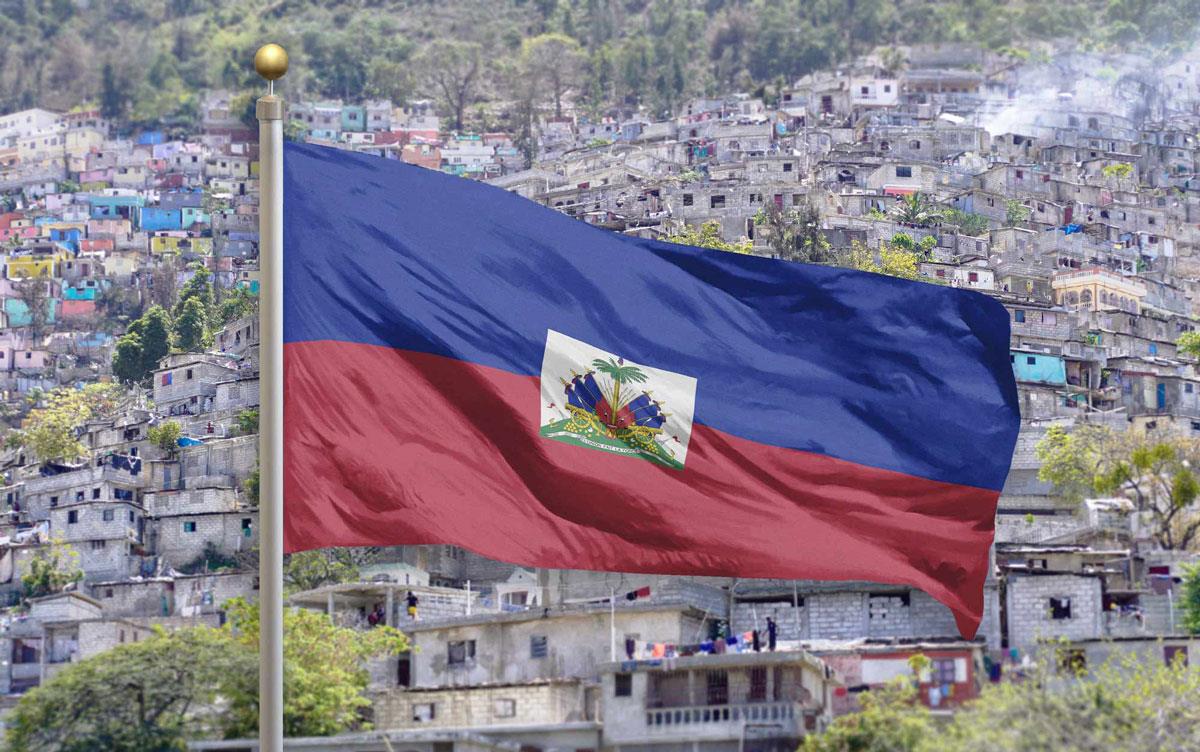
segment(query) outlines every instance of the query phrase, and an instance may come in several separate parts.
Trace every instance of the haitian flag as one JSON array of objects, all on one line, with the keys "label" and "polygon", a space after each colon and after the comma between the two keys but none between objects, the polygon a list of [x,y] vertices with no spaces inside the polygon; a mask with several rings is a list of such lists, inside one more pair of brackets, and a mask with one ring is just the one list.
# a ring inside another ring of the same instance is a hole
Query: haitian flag
[{"label": "haitian flag", "polygon": [[1020,419],[1009,355],[1009,320],[1002,305],[979,293],[838,268],[806,265],[628,237],[597,229],[498,188],[381,158],[310,145],[287,144],[284,151],[285,544],[288,551],[333,546],[453,543],[492,558],[528,566],[793,579],[867,580],[916,586],[952,608],[962,634],[972,636],[980,623],[997,499],[1009,467]]}]

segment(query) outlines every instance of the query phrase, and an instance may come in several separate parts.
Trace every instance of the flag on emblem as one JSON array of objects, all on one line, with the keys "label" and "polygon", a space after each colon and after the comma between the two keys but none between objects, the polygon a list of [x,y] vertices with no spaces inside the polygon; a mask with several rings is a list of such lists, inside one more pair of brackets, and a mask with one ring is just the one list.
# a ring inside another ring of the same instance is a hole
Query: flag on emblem
[{"label": "flag on emblem", "polygon": [[1006,310],[981,293],[837,268],[799,264],[622,236],[586,224],[497,188],[384,159],[311,145],[286,144],[284,160],[285,548],[443,543],[458,545],[489,557],[529,566],[794,579],[864,580],[917,586],[950,607],[967,637],[979,626],[998,496],[1008,471],[1019,425]]}]

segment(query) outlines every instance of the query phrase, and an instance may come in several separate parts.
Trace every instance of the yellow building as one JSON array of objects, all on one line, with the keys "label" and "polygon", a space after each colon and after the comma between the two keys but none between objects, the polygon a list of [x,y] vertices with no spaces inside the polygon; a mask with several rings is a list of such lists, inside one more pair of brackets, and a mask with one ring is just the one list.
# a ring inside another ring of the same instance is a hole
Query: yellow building
[{"label": "yellow building", "polygon": [[15,251],[6,259],[6,277],[11,280],[40,277],[61,277],[62,266],[64,262],[70,258],[70,252],[56,247],[53,251],[34,250],[36,251],[22,250]]},{"label": "yellow building", "polygon": [[160,235],[150,237],[150,250],[153,255],[162,255],[188,253],[200,255],[211,255],[213,246],[212,238],[202,237],[187,237]]},{"label": "yellow building", "polygon": [[1147,292],[1146,287],[1136,280],[1099,267],[1093,267],[1054,275],[1051,283],[1056,302],[1069,310],[1118,310],[1139,313],[1141,302]]}]

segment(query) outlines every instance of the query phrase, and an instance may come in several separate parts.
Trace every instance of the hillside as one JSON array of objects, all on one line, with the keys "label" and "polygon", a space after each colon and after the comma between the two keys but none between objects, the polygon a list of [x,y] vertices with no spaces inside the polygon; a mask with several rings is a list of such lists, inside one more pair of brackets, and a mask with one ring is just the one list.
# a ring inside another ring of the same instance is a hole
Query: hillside
[{"label": "hillside", "polygon": [[478,70],[463,103],[519,97],[523,40],[547,32],[570,37],[567,52],[543,61],[568,77],[557,85],[596,109],[620,102],[665,112],[687,95],[742,89],[751,90],[846,60],[878,45],[971,41],[1022,56],[1046,44],[1108,50],[1171,50],[1190,45],[1195,36],[1200,0],[1068,2],[1049,7],[1040,3],[924,0],[472,0],[463,3],[420,0],[354,0],[335,4],[293,0],[0,0],[0,112],[35,105],[64,109],[91,100],[134,125],[192,122],[199,110],[195,92],[210,88],[243,89],[258,86],[248,63],[255,48],[266,40],[280,40],[291,52],[294,69],[285,81],[289,91],[312,97],[381,97],[401,101],[414,96],[443,96],[432,74],[462,60],[462,47]]}]

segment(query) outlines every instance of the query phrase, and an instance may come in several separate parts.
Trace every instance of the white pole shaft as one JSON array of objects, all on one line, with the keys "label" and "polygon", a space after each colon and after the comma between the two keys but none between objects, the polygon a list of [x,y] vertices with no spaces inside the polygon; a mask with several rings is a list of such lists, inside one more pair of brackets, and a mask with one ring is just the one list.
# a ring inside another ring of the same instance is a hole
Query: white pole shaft
[{"label": "white pole shaft", "polygon": [[260,270],[260,409],[261,413],[260,442],[260,693],[259,752],[283,752],[283,358],[283,101],[272,94],[257,100],[257,115],[260,126],[260,235],[259,248]]}]

